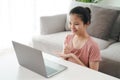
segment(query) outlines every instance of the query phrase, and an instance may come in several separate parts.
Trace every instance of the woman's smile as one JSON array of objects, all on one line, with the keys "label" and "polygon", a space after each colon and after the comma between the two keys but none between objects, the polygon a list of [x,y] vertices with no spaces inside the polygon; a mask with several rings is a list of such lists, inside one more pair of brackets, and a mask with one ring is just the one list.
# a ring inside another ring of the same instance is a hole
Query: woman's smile
[{"label": "woman's smile", "polygon": [[71,32],[77,32],[78,30],[74,28],[70,29],[73,31]]}]

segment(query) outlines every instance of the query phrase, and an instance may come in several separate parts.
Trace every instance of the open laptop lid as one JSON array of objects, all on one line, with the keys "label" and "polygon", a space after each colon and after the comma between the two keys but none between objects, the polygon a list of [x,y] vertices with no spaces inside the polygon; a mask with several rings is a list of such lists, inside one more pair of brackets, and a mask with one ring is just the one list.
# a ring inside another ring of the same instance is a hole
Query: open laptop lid
[{"label": "open laptop lid", "polygon": [[43,76],[47,77],[46,71],[43,58],[42,53],[42,52],[38,50],[27,46],[14,41],[12,41],[13,45],[17,58],[20,65],[29,69],[37,73],[42,75]]}]

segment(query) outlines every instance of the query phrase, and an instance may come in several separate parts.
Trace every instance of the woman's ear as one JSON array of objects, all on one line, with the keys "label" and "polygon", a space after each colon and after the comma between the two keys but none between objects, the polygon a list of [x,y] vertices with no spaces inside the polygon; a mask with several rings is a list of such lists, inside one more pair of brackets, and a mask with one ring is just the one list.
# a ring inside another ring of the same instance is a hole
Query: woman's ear
[{"label": "woman's ear", "polygon": [[90,22],[87,22],[87,25],[90,25]]},{"label": "woman's ear", "polygon": [[90,24],[90,22],[86,22],[88,23],[85,25],[89,26]]},{"label": "woman's ear", "polygon": [[90,24],[90,22],[87,22],[86,27],[87,28]]}]

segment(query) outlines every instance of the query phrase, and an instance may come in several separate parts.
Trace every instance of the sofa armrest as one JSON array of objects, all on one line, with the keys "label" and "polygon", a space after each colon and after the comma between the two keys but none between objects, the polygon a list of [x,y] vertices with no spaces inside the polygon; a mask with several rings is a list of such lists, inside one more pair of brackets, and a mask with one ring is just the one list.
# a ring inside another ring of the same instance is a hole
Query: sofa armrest
[{"label": "sofa armrest", "polygon": [[116,42],[116,43],[111,44],[109,47],[101,51],[102,61],[100,63],[100,69],[99,70],[104,73],[114,76],[120,78],[120,42]]},{"label": "sofa armrest", "polygon": [[59,14],[61,15],[48,16],[44,16],[40,17],[40,31],[41,35],[51,34],[54,33],[61,32],[65,30],[66,16],[66,14]]}]

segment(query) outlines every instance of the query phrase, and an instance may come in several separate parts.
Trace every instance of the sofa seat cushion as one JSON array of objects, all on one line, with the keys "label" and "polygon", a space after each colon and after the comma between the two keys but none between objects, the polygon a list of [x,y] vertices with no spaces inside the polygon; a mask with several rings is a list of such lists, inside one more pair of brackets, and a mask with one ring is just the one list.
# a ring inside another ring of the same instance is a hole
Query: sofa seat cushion
[{"label": "sofa seat cushion", "polygon": [[[51,53],[55,51],[62,51],[63,47],[64,39],[65,41],[65,36],[71,32],[69,31],[64,31],[66,32],[61,32],[47,35],[41,36],[34,36],[33,39],[33,47],[37,49],[41,50],[45,52]],[[98,44],[101,50],[106,48],[107,47],[112,43],[114,42],[112,41],[108,41],[93,37],[92,37]]]},{"label": "sofa seat cushion", "polygon": [[117,62],[119,62],[120,64],[120,42],[116,42],[118,43],[114,43],[109,46],[109,47],[104,50],[101,51],[101,54],[104,59],[111,60]]},{"label": "sofa seat cushion", "polygon": [[106,48],[111,44],[115,42],[116,41],[111,39],[109,40],[104,40],[99,38],[93,37],[92,37],[97,43],[99,46],[100,50],[102,50]]}]

